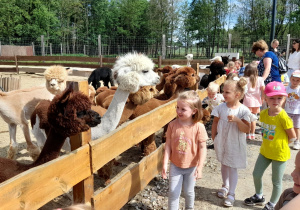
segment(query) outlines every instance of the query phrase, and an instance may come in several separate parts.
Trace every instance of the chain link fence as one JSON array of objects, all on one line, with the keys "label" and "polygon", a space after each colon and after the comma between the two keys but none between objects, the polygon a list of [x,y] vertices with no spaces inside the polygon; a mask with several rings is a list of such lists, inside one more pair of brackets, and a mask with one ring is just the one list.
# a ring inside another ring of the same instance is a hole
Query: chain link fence
[{"label": "chain link fence", "polygon": [[[173,42],[169,39],[145,37],[118,37],[100,36],[92,38],[77,37],[57,39],[59,38],[50,38],[42,36],[35,38],[37,39],[23,37],[11,39],[5,38],[0,38],[0,45],[33,46],[33,55],[62,55],[85,56],[97,56],[102,55],[106,57],[114,57],[129,52],[135,51],[144,53],[153,58],[157,58],[159,55],[163,55],[163,57],[171,59],[183,59],[186,54],[192,53],[195,59],[205,59],[214,57],[214,53],[227,53],[225,52],[238,53],[244,57],[246,61],[249,61],[257,59],[251,51],[252,44],[259,39],[269,40],[269,37],[262,37],[258,38],[253,36],[241,37],[224,37],[220,39],[208,42],[196,40],[188,40],[189,44],[177,42]],[[287,50],[288,36],[285,37],[287,38],[279,40],[279,50]],[[299,37],[292,36],[291,35],[291,39]],[[165,46],[161,44],[165,42]]]}]

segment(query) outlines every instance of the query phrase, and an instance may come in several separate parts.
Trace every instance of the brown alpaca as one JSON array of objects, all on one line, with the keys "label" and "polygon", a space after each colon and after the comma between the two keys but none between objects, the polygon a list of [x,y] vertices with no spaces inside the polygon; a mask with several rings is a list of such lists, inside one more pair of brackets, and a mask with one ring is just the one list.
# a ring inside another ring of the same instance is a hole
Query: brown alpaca
[{"label": "brown alpaca", "polygon": [[168,75],[172,72],[175,73],[176,70],[174,69],[170,66],[165,66],[162,68],[158,68],[157,71],[158,72],[162,73],[161,80],[160,78],[160,82],[157,86],[156,84],[156,89],[159,91],[161,91],[164,87],[166,80],[165,80]]},{"label": "brown alpaca", "polygon": [[165,100],[169,99],[174,95],[179,93],[186,89],[192,88],[194,85],[198,83],[200,79],[196,72],[193,68],[189,67],[183,67],[176,69],[173,71],[171,71],[165,75],[165,83],[163,89],[164,92],[155,98],[162,100]]},{"label": "brown alpaca", "polygon": [[60,153],[61,148],[65,141],[66,137],[74,135],[81,132],[86,131],[91,127],[97,126],[100,122],[100,116],[95,112],[91,110],[91,102],[87,96],[79,92],[74,92],[71,84],[62,94],[58,95],[49,103],[47,116],[50,127],[47,138],[46,143],[36,161],[31,164],[22,164],[14,160],[4,158],[0,158],[0,183],[25,171],[31,168],[38,166],[58,157]]}]

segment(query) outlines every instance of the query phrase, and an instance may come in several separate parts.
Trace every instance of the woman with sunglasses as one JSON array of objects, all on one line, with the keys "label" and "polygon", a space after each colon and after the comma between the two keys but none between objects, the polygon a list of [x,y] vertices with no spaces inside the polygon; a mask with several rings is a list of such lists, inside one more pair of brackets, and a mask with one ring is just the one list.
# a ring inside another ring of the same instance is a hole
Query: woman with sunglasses
[{"label": "woman with sunglasses", "polygon": [[290,78],[290,77],[295,70],[300,70],[300,39],[294,39],[292,43],[292,51],[290,55],[289,54],[288,65],[288,78]]}]

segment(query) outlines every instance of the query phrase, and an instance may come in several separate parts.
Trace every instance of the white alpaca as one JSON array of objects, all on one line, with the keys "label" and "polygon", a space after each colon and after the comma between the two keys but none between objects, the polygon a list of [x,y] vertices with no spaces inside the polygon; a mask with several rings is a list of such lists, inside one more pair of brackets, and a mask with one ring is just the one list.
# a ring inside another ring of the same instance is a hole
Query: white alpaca
[{"label": "white alpaca", "polygon": [[214,58],[210,59],[211,62],[216,61],[222,61],[222,57],[220,56],[215,56]]},{"label": "white alpaca", "polygon": [[[185,66],[190,67],[191,67],[190,61],[191,62],[193,59],[193,54],[188,54],[185,56],[187,59],[187,65]],[[180,68],[183,66],[179,65],[175,65],[177,64],[171,66],[173,70],[174,69]]]},{"label": "white alpaca", "polygon": [[18,124],[22,127],[24,136],[27,144],[27,149],[31,157],[35,160],[40,153],[40,149],[36,145],[32,143],[29,131],[28,121],[36,105],[43,99],[50,100],[55,96],[53,94],[59,93],[66,88],[66,82],[65,80],[67,73],[64,69],[64,74],[54,74],[50,76],[51,69],[54,70],[64,68],[59,66],[50,67],[45,73],[46,81],[46,87],[36,87],[18,90],[7,92],[0,92],[0,115],[3,119],[9,126],[10,144],[7,156],[10,159],[14,159],[17,151],[18,144],[16,140],[16,129]]},{"label": "white alpaca", "polygon": [[127,99],[130,93],[134,93],[138,91],[141,86],[155,85],[159,83],[160,79],[157,73],[153,72],[154,65],[153,61],[146,56],[142,54],[130,53],[123,56],[120,56],[116,62],[112,70],[113,71],[114,79],[118,82],[118,87],[116,91],[108,109],[104,115],[101,119],[101,123],[97,126],[91,129],[92,140],[95,140],[99,138],[108,133],[116,128],[119,122]]}]

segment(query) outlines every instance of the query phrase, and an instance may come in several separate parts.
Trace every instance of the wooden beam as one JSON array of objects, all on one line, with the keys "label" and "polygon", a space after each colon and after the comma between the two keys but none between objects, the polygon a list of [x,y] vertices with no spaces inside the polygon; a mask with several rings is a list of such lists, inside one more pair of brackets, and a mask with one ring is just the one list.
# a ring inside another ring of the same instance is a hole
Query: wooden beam
[{"label": "wooden beam", "polygon": [[139,192],[144,189],[147,185],[155,176],[161,172],[162,168],[163,153],[164,149],[164,144],[148,156],[144,157],[141,161],[114,182],[102,190],[96,191],[93,199],[95,209],[103,210],[107,209],[114,210],[118,210],[122,208],[125,204]]},{"label": "wooden beam", "polygon": [[[91,204],[91,200],[94,192],[94,183],[93,174],[92,176],[91,168],[89,168],[91,175],[77,184],[73,187],[73,202],[76,203],[87,203]],[[71,147],[72,151],[77,149],[84,145],[87,145],[91,140],[91,132],[90,128],[87,132],[83,132],[74,136],[70,137]],[[74,85],[75,85],[74,90],[83,92],[84,94],[88,95],[88,82],[86,81],[82,81],[78,82],[75,82]]]},{"label": "wooden beam", "polygon": [[89,145],[86,145],[69,154],[56,159],[37,167],[33,168],[18,175],[0,184],[0,209],[18,210],[21,209],[38,209],[50,201],[58,196],[68,192],[73,186],[82,180],[92,175],[90,169],[90,150]]},{"label": "wooden beam", "polygon": [[169,123],[172,119],[176,117],[175,104],[176,106],[176,99],[170,102],[153,110],[152,111],[133,120],[123,124],[120,127],[106,135],[97,140],[93,141],[89,143],[92,147],[92,162],[93,172],[95,172],[108,162],[119,155],[123,152],[135,145],[144,139],[157,131],[162,128],[165,124]]}]

